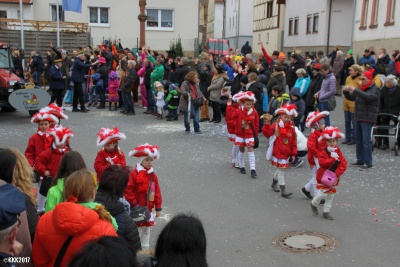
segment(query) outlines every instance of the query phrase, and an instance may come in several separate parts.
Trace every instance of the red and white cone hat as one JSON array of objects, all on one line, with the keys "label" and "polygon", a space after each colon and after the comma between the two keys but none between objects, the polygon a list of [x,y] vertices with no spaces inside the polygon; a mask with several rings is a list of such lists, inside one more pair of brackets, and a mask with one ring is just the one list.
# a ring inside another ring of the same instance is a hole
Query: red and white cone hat
[{"label": "red and white cone hat", "polygon": [[34,123],[38,123],[41,121],[47,121],[52,124],[52,123],[57,124],[59,121],[58,117],[52,114],[46,110],[44,109],[42,109],[40,110],[32,116],[31,122]]},{"label": "red and white cone hat", "polygon": [[308,128],[312,128],[315,123],[318,123],[318,121],[324,118],[329,115],[329,113],[328,111],[324,111],[320,112],[316,111],[314,112],[310,112],[307,117],[306,122],[306,127]]},{"label": "red and white cone hat", "polygon": [[158,146],[150,145],[147,143],[144,144],[139,146],[135,148],[131,151],[129,153],[129,157],[151,157],[155,160],[159,159],[160,155],[159,152],[159,148]]},{"label": "red and white cone hat", "polygon": [[62,145],[62,144],[67,142],[69,139],[70,138],[74,136],[74,134],[69,128],[61,126],[62,125],[56,125],[55,127],[48,130],[47,133],[53,138],[53,142],[58,146]]},{"label": "red and white cone hat", "polygon": [[235,94],[234,99],[234,101],[239,102],[246,101],[244,100],[249,100],[253,101],[254,104],[256,101],[256,99],[254,93],[253,93],[249,91],[245,92],[241,92],[237,94]]},{"label": "red and white cone hat", "polygon": [[322,134],[319,138],[318,141],[320,142],[331,139],[335,139],[344,138],[345,136],[339,129],[339,128],[331,126],[327,126],[322,132]]},{"label": "red and white cone hat", "polygon": [[117,127],[112,128],[114,129],[105,128],[101,128],[100,132],[98,133],[97,144],[98,147],[101,147],[111,142],[113,142],[117,141],[121,139],[126,139],[126,135],[123,133],[121,133]]},{"label": "red and white cone hat", "polygon": [[280,114],[285,114],[289,116],[296,117],[297,117],[298,114],[296,110],[297,109],[296,105],[292,104],[284,104],[283,106],[279,108],[275,111],[275,115]]},{"label": "red and white cone hat", "polygon": [[54,115],[60,119],[68,119],[68,116],[64,113],[63,109],[56,104],[54,103],[52,103],[42,109],[49,111],[48,112]]}]

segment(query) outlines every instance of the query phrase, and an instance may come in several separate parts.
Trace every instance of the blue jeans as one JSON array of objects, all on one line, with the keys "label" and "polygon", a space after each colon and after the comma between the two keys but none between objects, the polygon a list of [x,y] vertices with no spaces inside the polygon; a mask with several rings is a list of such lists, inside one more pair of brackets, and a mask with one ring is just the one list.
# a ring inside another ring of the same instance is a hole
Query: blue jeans
[{"label": "blue jeans", "polygon": [[35,85],[40,85],[41,75],[42,75],[44,71],[35,71],[32,75],[32,77],[34,81]]},{"label": "blue jeans", "polygon": [[154,97],[153,93],[151,89],[146,89],[146,94],[147,106],[147,110],[149,111],[156,112],[156,109]]},{"label": "blue jeans", "polygon": [[126,113],[130,112],[134,113],[135,112],[134,108],[133,99],[131,93],[132,92],[126,92],[122,91],[123,101]]},{"label": "blue jeans", "polygon": [[[328,103],[327,101],[325,102],[320,102],[317,106],[320,112],[325,111],[329,111],[328,108]],[[324,118],[325,123],[325,127],[330,126],[330,117],[329,115]]]},{"label": "blue jeans", "polygon": [[[200,127],[199,123],[200,119],[200,108],[194,108],[195,113],[195,117],[193,119],[194,130],[195,132],[199,132],[200,131]],[[190,112],[183,112],[184,114],[184,124],[186,131],[190,131],[190,127],[189,120]]]},{"label": "blue jeans", "polygon": [[355,126],[355,114],[350,112],[351,111],[344,111],[345,123],[345,130],[346,140],[355,142],[354,130]]},{"label": "blue jeans", "polygon": [[362,163],[368,166],[372,166],[372,146],[371,133],[372,127],[373,125],[369,123],[357,122],[355,124],[354,132],[356,144],[356,151],[357,163]]},{"label": "blue jeans", "polygon": [[86,79],[82,84],[82,85],[84,100],[85,103],[89,101],[88,94],[86,90]]},{"label": "blue jeans", "polygon": [[89,92],[89,102],[92,103],[93,103],[93,99],[95,103],[96,102],[97,102],[99,98],[99,93],[96,87],[95,86],[91,86]]}]

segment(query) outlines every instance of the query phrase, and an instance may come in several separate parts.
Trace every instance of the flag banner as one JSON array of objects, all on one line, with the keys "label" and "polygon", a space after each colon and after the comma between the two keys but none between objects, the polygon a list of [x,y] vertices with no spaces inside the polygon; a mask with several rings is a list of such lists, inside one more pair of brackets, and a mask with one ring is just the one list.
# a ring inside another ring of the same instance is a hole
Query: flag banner
[{"label": "flag banner", "polygon": [[62,5],[63,11],[70,11],[78,13],[82,13],[82,0],[62,0]]}]

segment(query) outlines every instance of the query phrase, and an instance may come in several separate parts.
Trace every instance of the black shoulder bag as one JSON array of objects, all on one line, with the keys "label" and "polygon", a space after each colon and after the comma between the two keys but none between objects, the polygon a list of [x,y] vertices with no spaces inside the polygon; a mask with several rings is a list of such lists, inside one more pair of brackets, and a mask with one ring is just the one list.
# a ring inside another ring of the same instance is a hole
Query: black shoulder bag
[{"label": "black shoulder bag", "polygon": [[71,241],[73,237],[74,236],[69,236],[64,243],[61,248],[57,256],[56,260],[54,264],[54,267],[59,267],[62,260],[65,255],[66,252]]},{"label": "black shoulder bag", "polygon": [[252,130],[254,139],[254,144],[253,148],[256,149],[259,147],[259,139],[257,133],[256,133],[254,128],[252,124],[250,122],[250,126]]}]

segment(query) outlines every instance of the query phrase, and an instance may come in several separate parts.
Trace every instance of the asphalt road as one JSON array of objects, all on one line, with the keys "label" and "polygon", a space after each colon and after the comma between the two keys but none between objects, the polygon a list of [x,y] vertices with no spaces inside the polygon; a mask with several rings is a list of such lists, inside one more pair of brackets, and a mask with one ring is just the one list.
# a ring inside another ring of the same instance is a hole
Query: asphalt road
[{"label": "asphalt road", "polygon": [[[203,135],[186,134],[184,130],[182,117],[176,122],[157,121],[153,116],[142,114],[143,109],[137,108],[135,116],[124,116],[119,113],[106,110],[93,110],[86,114],[67,112],[69,120],[62,120],[62,125],[70,127],[76,134],[70,141],[72,149],[79,151],[83,156],[89,168],[93,170],[93,163],[98,149],[96,145],[96,135],[101,127],[112,127],[116,125],[127,135],[127,140],[120,141],[120,146],[126,155],[136,146],[147,142],[160,146],[161,158],[153,164],[159,179],[163,196],[163,215],[158,221],[152,233],[151,244],[155,245],[156,237],[163,225],[174,215],[180,212],[191,212],[199,216],[204,223],[208,244],[207,256],[210,266],[278,266],[286,267],[297,266],[355,267],[362,266],[399,266],[400,207],[399,194],[399,158],[390,150],[383,151],[375,150],[373,154],[374,168],[367,172],[361,172],[356,168],[349,167],[343,177],[331,210],[335,220],[329,221],[312,214],[308,201],[299,190],[311,178],[308,163],[303,164],[299,169],[292,169],[286,178],[287,188],[294,195],[286,200],[269,188],[274,170],[265,159],[267,143],[265,136],[260,138],[260,148],[256,150],[256,156],[258,179],[251,179],[249,174],[243,175],[230,166],[231,143],[227,142],[227,135],[224,123],[216,125],[206,122],[200,124]],[[314,231],[330,235],[339,241],[339,246],[332,251],[320,253],[304,254],[294,253],[278,250],[272,243],[273,237],[288,231]],[[35,132],[36,126],[31,124],[28,114],[16,111],[12,113],[0,112],[0,147],[8,147],[12,146],[24,151],[29,137]],[[341,98],[338,98],[338,106],[332,115],[332,124],[344,130],[344,123]],[[355,146],[339,145],[349,163],[355,161]],[[128,158],[127,162],[133,167],[137,160]]]}]

